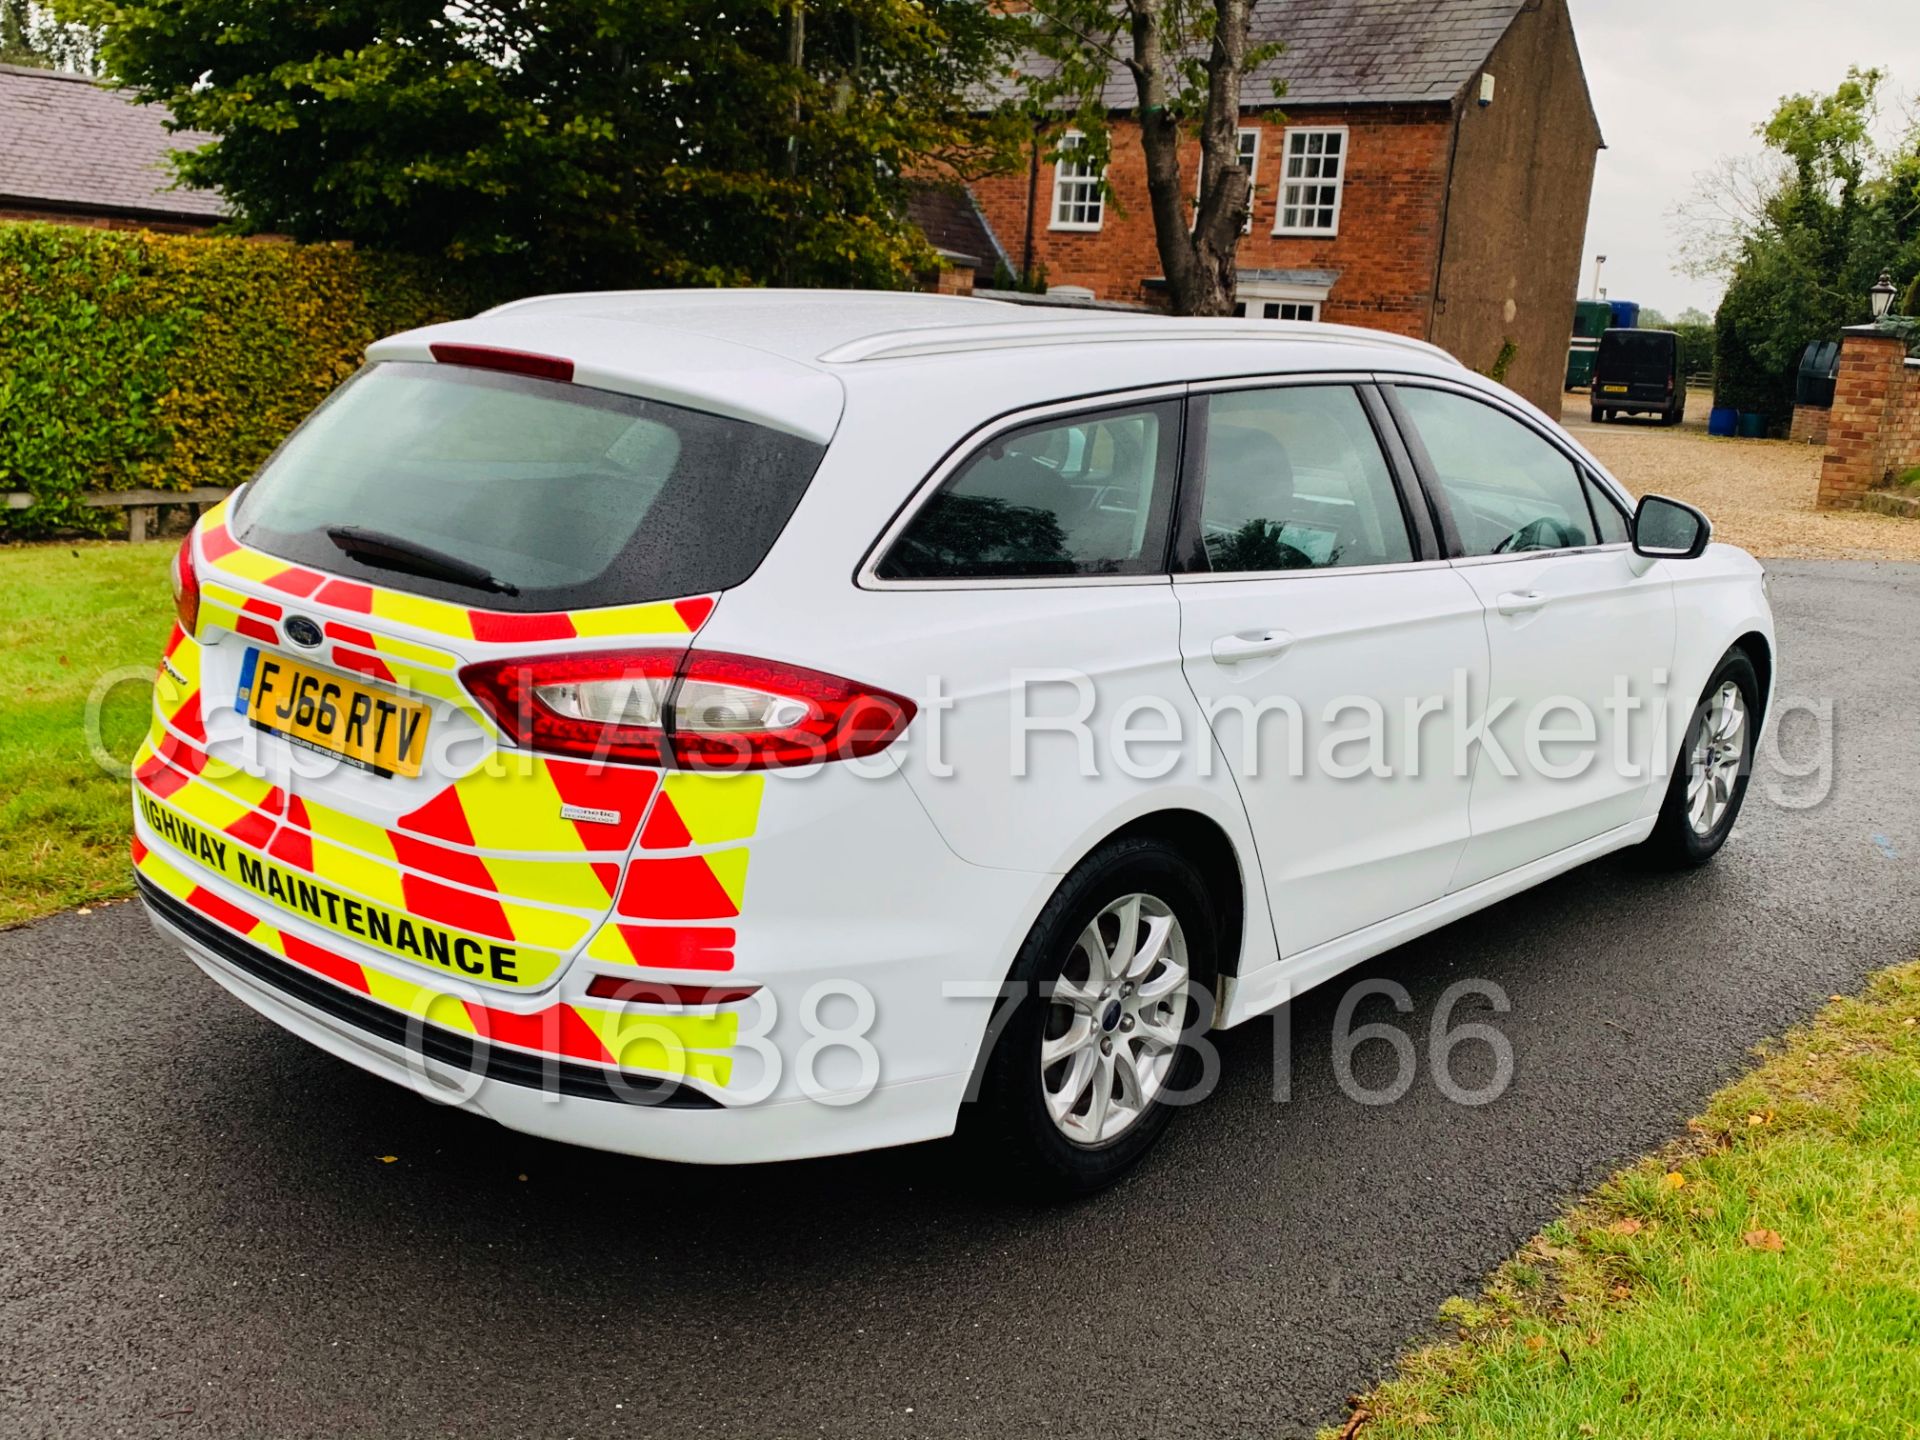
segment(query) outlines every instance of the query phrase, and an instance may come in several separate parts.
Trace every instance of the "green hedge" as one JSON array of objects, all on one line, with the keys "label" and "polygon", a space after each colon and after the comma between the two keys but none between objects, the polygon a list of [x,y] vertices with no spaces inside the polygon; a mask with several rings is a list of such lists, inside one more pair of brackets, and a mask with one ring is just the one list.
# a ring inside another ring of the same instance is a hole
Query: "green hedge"
[{"label": "green hedge", "polygon": [[64,527],[104,531],[118,523],[115,512],[81,507],[77,498],[86,491],[238,485],[299,420],[359,365],[364,346],[382,335],[478,309],[471,296],[417,262],[335,246],[114,231],[32,223],[0,223],[0,491],[30,491],[36,502],[25,510],[4,512],[4,534],[22,538]]}]

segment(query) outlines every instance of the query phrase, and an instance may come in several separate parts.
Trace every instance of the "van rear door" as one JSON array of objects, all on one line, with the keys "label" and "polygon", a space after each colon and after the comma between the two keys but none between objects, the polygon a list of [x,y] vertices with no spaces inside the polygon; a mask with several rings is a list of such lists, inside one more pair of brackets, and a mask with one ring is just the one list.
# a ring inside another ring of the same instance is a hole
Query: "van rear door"
[{"label": "van rear door", "polygon": [[1611,402],[1627,401],[1650,405],[1666,406],[1675,392],[1677,355],[1676,336],[1664,331],[1608,330],[1601,339],[1595,371],[1594,392],[1597,398]]}]

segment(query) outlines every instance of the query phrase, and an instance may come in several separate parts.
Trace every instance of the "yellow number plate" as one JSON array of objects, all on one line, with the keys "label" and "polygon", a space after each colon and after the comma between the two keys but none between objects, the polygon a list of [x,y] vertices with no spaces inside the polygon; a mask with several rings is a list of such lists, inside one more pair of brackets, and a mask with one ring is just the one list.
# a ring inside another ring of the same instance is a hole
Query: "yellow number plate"
[{"label": "yellow number plate", "polygon": [[413,777],[420,774],[430,713],[427,705],[336,674],[314,669],[279,655],[254,649],[244,658],[239,699],[246,718],[254,725],[379,774]]},{"label": "yellow number plate", "polygon": [[1605,385],[1603,388],[1604,393],[1615,394],[1623,394],[1628,392],[1629,387],[1626,385]]}]

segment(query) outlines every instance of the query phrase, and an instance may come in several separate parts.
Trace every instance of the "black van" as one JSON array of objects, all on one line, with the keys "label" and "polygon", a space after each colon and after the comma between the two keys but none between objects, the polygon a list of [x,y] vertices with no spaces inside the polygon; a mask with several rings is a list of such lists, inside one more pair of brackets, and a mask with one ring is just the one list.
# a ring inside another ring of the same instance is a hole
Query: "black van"
[{"label": "black van", "polygon": [[1636,329],[1609,329],[1600,336],[1591,385],[1591,417],[1598,424],[1617,414],[1655,413],[1665,425],[1676,425],[1684,418],[1686,398],[1684,379],[1679,372],[1680,349],[1678,336],[1672,331]]}]

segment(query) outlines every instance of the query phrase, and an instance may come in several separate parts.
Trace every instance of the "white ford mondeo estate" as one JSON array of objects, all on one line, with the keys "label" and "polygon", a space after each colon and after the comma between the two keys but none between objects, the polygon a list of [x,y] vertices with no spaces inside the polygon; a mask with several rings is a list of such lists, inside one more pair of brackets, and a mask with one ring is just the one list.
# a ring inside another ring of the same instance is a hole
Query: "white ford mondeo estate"
[{"label": "white ford mondeo estate", "polygon": [[1709,860],[1732,831],[1772,687],[1774,641],[1760,567],[1677,501],[1633,497],[1553,421],[1425,343],[1340,327],[1044,310],[966,299],[848,293],[659,293],[555,295],[391,338],[181,547],[177,612],[134,776],[134,865],[152,916],[218,984],[277,1024],[354,1064],[522,1131],[633,1154],[699,1162],[770,1161],[972,1133],[1032,1184],[1085,1190],[1119,1175],[1199,1091],[1198,1046],[1346,967],[1583,862],[1630,845],[1679,866]]}]

